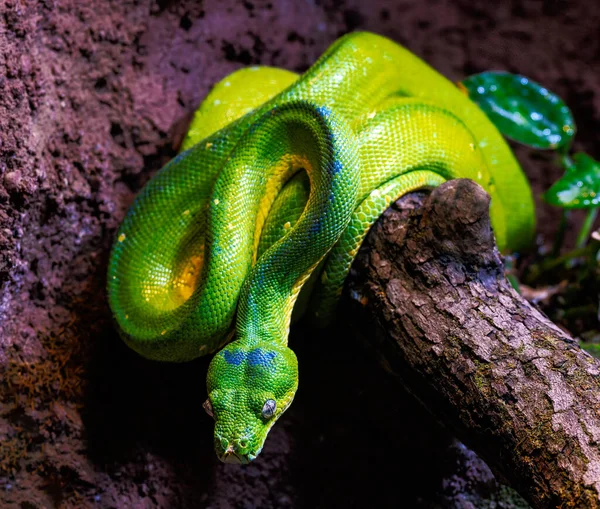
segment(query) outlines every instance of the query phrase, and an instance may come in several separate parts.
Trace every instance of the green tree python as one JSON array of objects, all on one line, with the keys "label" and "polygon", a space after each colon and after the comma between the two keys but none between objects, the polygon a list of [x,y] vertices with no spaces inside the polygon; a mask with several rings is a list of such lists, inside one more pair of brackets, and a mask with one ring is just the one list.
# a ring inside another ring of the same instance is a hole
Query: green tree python
[{"label": "green tree python", "polygon": [[215,421],[214,442],[217,455],[225,462],[248,463],[260,453],[269,430],[291,404],[298,386],[298,360],[287,344],[292,314],[305,314],[322,323],[332,314],[352,261],[370,226],[392,202],[411,190],[434,187],[451,178],[470,178],[484,187],[491,196],[491,220],[499,248],[517,250],[529,244],[534,228],[534,209],[530,188],[508,145],[483,112],[458,88],[404,48],[383,37],[369,33],[353,33],[338,39],[304,75],[269,67],[252,67],[234,72],[215,86],[195,115],[181,153],[160,170],[137,197],[121,225],[110,258],[108,274],[109,303],[125,343],[145,357],[165,361],[184,361],[217,351],[210,364],[207,379],[208,399],[203,406]]}]

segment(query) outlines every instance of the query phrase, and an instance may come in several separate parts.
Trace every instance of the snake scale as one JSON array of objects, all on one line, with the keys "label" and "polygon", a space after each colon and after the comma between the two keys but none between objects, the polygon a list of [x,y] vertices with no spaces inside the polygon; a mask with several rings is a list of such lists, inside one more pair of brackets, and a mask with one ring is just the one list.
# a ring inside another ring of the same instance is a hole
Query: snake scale
[{"label": "snake scale", "polygon": [[304,75],[269,67],[239,69],[216,85],[197,111],[184,144],[184,150],[151,179],[130,208],[118,232],[109,263],[108,292],[110,305],[125,343],[148,359],[184,361],[219,350],[210,363],[207,379],[208,399],[203,406],[215,419],[214,443],[218,457],[225,462],[248,463],[260,453],[269,430],[292,402],[298,385],[298,360],[287,344],[292,308],[321,322],[331,315],[353,259],[370,226],[394,200],[413,189],[434,187],[451,178],[471,178],[491,194],[491,219],[499,248],[520,249],[530,242],[535,224],[531,190],[509,147],[483,112],[459,89],[410,52],[386,38],[370,33],[351,33],[337,40]]}]

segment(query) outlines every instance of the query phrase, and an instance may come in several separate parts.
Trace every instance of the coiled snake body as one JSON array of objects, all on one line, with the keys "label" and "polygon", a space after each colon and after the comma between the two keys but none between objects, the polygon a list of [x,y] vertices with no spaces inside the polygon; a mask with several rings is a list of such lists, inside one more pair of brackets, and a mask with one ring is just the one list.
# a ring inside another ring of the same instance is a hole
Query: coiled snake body
[{"label": "coiled snake body", "polygon": [[182,362],[220,349],[235,334],[235,339],[214,356],[209,369],[207,410],[215,417],[215,448],[221,460],[245,463],[258,456],[270,427],[290,405],[298,386],[297,357],[286,345],[292,310],[304,283],[311,278],[299,306],[321,321],[330,315],[352,261],[368,229],[389,204],[408,191],[433,186],[458,176],[475,180],[491,194],[491,220],[499,247],[518,249],[529,242],[533,229],[533,205],[530,189],[510,149],[485,115],[456,87],[415,56],[386,38],[368,33],[353,33],[341,38],[302,76],[279,69],[261,67],[239,70],[216,85],[197,112],[180,155],[173,159],[147,184],[126,215],[111,254],[108,275],[109,301],[122,336],[129,346],[148,358]]}]

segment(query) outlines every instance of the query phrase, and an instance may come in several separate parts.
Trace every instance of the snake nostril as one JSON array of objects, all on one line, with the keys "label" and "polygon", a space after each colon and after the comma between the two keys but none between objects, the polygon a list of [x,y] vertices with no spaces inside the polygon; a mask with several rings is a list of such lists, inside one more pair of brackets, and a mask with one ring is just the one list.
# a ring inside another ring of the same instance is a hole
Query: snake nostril
[{"label": "snake nostril", "polygon": [[239,444],[240,448],[245,449],[248,445],[248,441],[243,439],[239,441]]}]

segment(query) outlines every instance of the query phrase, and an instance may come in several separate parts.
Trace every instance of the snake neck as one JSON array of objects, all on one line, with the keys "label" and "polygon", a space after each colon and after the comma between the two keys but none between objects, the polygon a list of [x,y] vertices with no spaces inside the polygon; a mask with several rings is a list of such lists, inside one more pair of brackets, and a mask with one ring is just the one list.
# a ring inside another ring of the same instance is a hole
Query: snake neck
[{"label": "snake neck", "polygon": [[[310,181],[310,192],[307,204],[297,223],[278,241],[265,252],[253,267],[241,290],[236,326],[238,339],[248,344],[257,344],[265,341],[286,345],[293,306],[303,285],[315,268],[336,242],[348,224],[357,199],[360,170],[358,164],[357,145],[352,132],[346,123],[332,115],[329,109],[312,105],[306,102],[294,102],[279,110],[283,125],[279,125],[286,156],[302,157],[306,162],[304,167]],[[257,141],[250,130],[250,137],[241,145],[255,146]],[[277,167],[276,160],[271,160],[266,167]],[[274,113],[270,112],[266,115],[272,119]],[[268,151],[274,152],[271,142]]]}]

